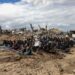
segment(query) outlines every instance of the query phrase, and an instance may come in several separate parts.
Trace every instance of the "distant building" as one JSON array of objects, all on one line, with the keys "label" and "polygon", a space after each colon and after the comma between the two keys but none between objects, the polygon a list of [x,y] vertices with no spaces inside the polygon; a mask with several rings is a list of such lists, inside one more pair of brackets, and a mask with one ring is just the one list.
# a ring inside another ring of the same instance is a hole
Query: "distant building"
[{"label": "distant building", "polygon": [[13,31],[12,29],[12,34],[23,34],[23,31],[14,29]]},{"label": "distant building", "polygon": [[75,38],[75,30],[71,30],[73,31],[70,31],[71,36],[74,38]]},{"label": "distant building", "polygon": [[71,30],[73,31],[70,31],[70,33],[75,34],[75,30]]}]

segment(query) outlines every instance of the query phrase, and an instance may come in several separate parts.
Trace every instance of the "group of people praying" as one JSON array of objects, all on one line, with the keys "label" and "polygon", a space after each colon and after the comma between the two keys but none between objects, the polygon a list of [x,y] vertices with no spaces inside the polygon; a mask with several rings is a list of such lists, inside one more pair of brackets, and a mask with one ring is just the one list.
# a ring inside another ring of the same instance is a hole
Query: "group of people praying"
[{"label": "group of people praying", "polygon": [[68,49],[74,46],[74,44],[73,39],[72,39],[68,37],[63,37],[59,38],[61,37],[57,37],[43,36],[38,36],[40,37],[34,36],[36,37],[33,36],[24,40],[13,40],[15,41],[7,40],[3,40],[3,45],[6,47],[8,47],[17,51],[19,51],[19,54],[26,55],[32,55],[33,52],[41,51],[50,52],[50,53],[53,52],[57,52],[55,51],[59,50],[63,52],[69,52],[70,49]]}]

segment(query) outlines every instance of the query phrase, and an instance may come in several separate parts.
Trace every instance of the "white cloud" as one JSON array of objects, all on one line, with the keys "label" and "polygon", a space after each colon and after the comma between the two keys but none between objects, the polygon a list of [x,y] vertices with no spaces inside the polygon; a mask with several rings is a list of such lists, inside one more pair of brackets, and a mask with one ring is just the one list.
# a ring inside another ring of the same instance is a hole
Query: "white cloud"
[{"label": "white cloud", "polygon": [[[60,24],[65,24],[63,25],[70,24],[75,24],[75,20],[74,22],[75,16],[75,8],[74,10],[75,6],[72,4],[75,4],[75,1],[73,0],[21,0],[21,1],[14,4],[8,3],[0,4],[0,24],[3,25],[4,28],[9,28],[9,29],[13,27],[28,24],[26,23],[41,24],[57,24],[55,25]],[[15,26],[13,26],[14,24]]]}]

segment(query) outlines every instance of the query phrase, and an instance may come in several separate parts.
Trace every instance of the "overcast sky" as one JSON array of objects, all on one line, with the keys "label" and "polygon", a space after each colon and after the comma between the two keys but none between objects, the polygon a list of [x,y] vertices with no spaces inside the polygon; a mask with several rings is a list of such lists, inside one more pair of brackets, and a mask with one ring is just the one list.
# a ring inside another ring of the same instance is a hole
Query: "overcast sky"
[{"label": "overcast sky", "polygon": [[3,28],[6,29],[11,29],[17,27],[21,27],[27,25],[31,23],[34,24],[34,25],[36,28],[38,24],[42,25],[43,28],[46,24],[47,25],[50,27],[57,27],[61,28],[65,30],[75,29],[75,0],[0,0],[0,26],[1,24]]}]

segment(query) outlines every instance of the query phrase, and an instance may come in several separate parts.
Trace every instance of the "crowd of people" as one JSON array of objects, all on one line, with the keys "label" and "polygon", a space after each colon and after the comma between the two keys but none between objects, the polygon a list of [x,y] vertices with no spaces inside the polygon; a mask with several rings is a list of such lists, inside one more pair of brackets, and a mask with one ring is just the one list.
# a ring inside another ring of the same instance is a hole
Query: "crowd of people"
[{"label": "crowd of people", "polygon": [[63,52],[69,52],[69,48],[73,47],[74,43],[73,44],[73,40],[68,37],[63,37],[65,38],[60,37],[62,38],[58,37],[53,37],[45,36],[42,36],[38,37],[34,37],[28,38],[24,40],[15,40],[13,41],[9,40],[5,40],[3,41],[3,45],[12,49],[19,51],[19,54],[26,55],[30,55],[34,52],[40,51],[51,52],[57,52],[55,51],[59,50]]}]

